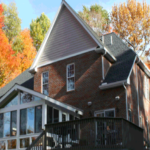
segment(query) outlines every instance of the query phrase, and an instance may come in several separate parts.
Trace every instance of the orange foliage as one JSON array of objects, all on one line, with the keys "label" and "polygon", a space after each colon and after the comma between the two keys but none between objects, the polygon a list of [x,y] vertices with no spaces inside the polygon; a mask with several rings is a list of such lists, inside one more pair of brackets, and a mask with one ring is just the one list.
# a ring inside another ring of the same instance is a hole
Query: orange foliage
[{"label": "orange foliage", "polygon": [[22,52],[17,54],[17,61],[19,64],[19,68],[18,68],[20,72],[23,72],[24,71],[31,66],[32,63],[34,58],[35,58],[36,54],[36,50],[34,46],[33,45],[33,41],[30,35],[30,31],[28,29],[25,29],[20,33],[21,37],[21,38],[24,44],[24,47]]},{"label": "orange foliage", "polygon": [[11,45],[10,45],[8,40],[2,29],[3,25],[3,15],[2,17],[3,9],[1,3],[0,6],[0,86],[2,86],[10,81],[9,79],[10,75],[17,66],[18,68],[18,64],[16,62],[15,64],[15,59],[14,52],[11,47]]}]

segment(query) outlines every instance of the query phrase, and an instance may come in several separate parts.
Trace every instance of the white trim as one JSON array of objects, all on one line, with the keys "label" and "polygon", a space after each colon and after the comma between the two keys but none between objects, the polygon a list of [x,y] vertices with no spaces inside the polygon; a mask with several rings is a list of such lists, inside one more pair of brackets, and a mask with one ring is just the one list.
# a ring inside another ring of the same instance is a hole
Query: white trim
[{"label": "white trim", "polygon": [[97,48],[95,47],[91,48],[86,50],[84,50],[80,52],[69,55],[55,60],[51,61],[49,61],[41,65],[37,66],[37,68],[38,68],[51,64],[59,61],[64,60],[68,58],[69,58],[80,55],[81,54],[87,53],[88,52],[93,51]]},{"label": "white trim", "polygon": [[38,51],[37,56],[36,56],[32,65],[29,71],[32,71],[36,65],[39,59],[39,58],[41,55],[43,51],[49,36],[50,36],[52,30],[55,23],[60,12],[62,8],[62,4],[63,4],[62,2],[57,12],[52,24],[51,25],[42,43],[39,50]]},{"label": "white trim", "polygon": [[134,60],[131,68],[128,76],[127,81],[130,82],[130,77],[135,63],[137,58],[137,55]]},{"label": "white trim", "polygon": [[103,54],[101,58],[102,58],[102,79],[104,80],[105,77],[104,72],[104,61]]},{"label": "white trim", "polygon": [[121,80],[123,81],[119,81],[107,84],[108,83],[104,83],[98,87],[102,90],[112,88],[120,86],[124,84],[125,83],[126,84],[130,84],[126,81],[128,80]]},{"label": "white trim", "polygon": [[[10,93],[11,93],[16,89],[23,91],[38,97],[42,99],[50,102],[51,103],[57,105],[55,106],[66,108],[64,109],[69,110],[75,112],[76,112],[77,109],[79,115],[83,115],[83,111],[77,108],[67,104],[65,104],[61,102],[51,98],[47,96],[37,92],[21,86],[16,84],[14,87],[1,98],[0,101],[1,102],[7,98],[8,95],[9,97]],[[30,103],[29,106],[31,103],[30,101]],[[36,102],[38,102],[37,100]]]},{"label": "white trim", "polygon": [[94,112],[94,114],[95,118],[97,113],[98,114],[102,112],[104,113],[104,117],[105,117],[105,113],[106,111],[110,111],[113,110],[114,112],[114,118],[116,116],[115,112],[116,114],[115,109],[116,108],[110,108],[108,109],[98,110]]},{"label": "white trim", "polygon": [[[43,73],[42,71],[41,78],[41,92],[43,95],[43,75],[44,73],[48,73],[48,84],[47,82],[48,86],[48,96],[49,94],[49,71],[44,71]],[[44,83],[44,85],[45,85],[45,84]]]},{"label": "white trim", "polygon": [[29,71],[32,72],[34,70],[35,72],[34,68],[35,68],[40,56],[41,56],[41,55],[43,51],[47,41],[51,33],[54,26],[59,15],[61,10],[63,7],[63,5],[67,7],[68,9],[77,20],[83,27],[92,38],[100,47],[104,47],[103,46],[100,42],[95,36],[81,21],[78,16],[68,4],[64,1],[63,0],[58,10],[54,20],[51,26],[50,27],[50,28],[47,33],[43,42],[42,43],[37,55]]},{"label": "white trim", "polygon": [[[67,82],[66,87],[67,92],[70,92],[75,90],[75,63],[69,63],[71,64],[67,64],[66,69],[66,84]],[[68,77],[68,66],[70,65],[74,65],[74,76],[72,77]],[[74,89],[68,90],[68,78],[74,78]]]}]

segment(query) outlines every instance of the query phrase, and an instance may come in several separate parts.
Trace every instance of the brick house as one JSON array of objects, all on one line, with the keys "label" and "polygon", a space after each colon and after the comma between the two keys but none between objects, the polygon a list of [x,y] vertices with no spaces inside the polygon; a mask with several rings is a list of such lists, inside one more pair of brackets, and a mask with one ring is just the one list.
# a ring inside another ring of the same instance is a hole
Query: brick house
[{"label": "brick house", "polygon": [[127,46],[115,33],[111,33],[98,37],[94,32],[76,13],[65,1],[62,1],[60,8],[57,13],[53,23],[50,28],[31,67],[0,90],[0,149],[25,149],[37,138],[45,127],[44,125],[47,124],[68,121],[74,119],[81,119],[93,117],[123,118],[133,125],[143,128],[143,136],[145,141],[149,143],[149,133],[150,127],[149,123],[150,119],[149,83],[150,71],[134,51]]}]

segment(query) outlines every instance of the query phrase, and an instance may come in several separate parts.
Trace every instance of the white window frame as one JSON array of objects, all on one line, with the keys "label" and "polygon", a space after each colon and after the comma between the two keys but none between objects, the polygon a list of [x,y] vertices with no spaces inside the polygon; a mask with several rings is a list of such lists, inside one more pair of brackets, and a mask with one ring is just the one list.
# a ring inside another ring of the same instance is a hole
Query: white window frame
[{"label": "white window frame", "polygon": [[114,118],[115,116],[115,108],[113,108],[109,109],[99,110],[94,112],[94,114],[95,118],[97,114],[104,113],[104,118],[105,116],[105,112],[108,111],[114,111]]},{"label": "white window frame", "polygon": [[[46,72],[42,72],[41,83],[41,92],[43,95],[43,86],[47,84],[48,84],[48,96],[49,94],[49,71],[44,71]],[[43,75],[44,73],[48,73],[48,83],[44,84],[43,83]]]},{"label": "white window frame", "polygon": [[149,100],[149,79],[145,74],[144,79],[144,90],[145,98]]},{"label": "white window frame", "polygon": [[142,111],[140,111],[139,116],[139,127],[143,128],[141,127],[143,127],[143,122]]},{"label": "white window frame", "polygon": [[[70,63],[72,64],[67,64],[66,69],[66,75],[67,83],[67,87],[66,85],[67,92],[74,91],[75,89],[75,63]],[[70,65],[74,65],[74,76],[72,77],[68,77],[68,66]],[[74,78],[74,89],[68,90],[68,79],[70,78]]]}]

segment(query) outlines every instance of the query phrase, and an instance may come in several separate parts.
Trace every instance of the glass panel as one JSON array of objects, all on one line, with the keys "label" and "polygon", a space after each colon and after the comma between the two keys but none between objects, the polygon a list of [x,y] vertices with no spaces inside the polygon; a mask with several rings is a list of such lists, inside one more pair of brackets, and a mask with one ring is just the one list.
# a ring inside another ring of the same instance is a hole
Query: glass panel
[{"label": "glass panel", "polygon": [[17,134],[17,111],[13,111],[12,113],[11,111],[11,136],[16,136]]},{"label": "glass panel", "polygon": [[4,108],[16,105],[18,105],[18,95],[12,99],[9,103],[4,106]]},{"label": "glass panel", "polygon": [[22,110],[20,110],[20,135],[22,135],[26,134],[26,130],[27,116],[27,112],[26,111],[28,110],[24,109]]},{"label": "glass panel", "polygon": [[16,149],[16,140],[8,140],[8,149]]},{"label": "glass panel", "polygon": [[3,120],[4,122],[3,118],[3,114],[0,114],[0,138],[4,137],[3,136]]},{"label": "glass panel", "polygon": [[10,136],[10,112],[6,112],[8,113],[4,113],[4,137],[6,137]]},{"label": "glass panel", "polygon": [[65,122],[66,120],[66,115],[64,114],[62,114],[62,122]]},{"label": "glass panel", "polygon": [[54,110],[54,123],[60,122],[59,121],[59,111],[55,109]]},{"label": "glass panel", "polygon": [[95,117],[104,117],[104,113],[99,113],[95,115],[97,116]]},{"label": "glass panel", "polygon": [[53,123],[52,122],[52,107],[47,106],[47,124]]},{"label": "glass panel", "polygon": [[110,110],[112,111],[105,111],[105,117],[114,117],[115,116],[114,111],[115,110]]},{"label": "glass panel", "polygon": [[35,132],[38,133],[42,131],[42,106],[39,106],[35,107]]},{"label": "glass panel", "polygon": [[0,150],[5,150],[7,148],[5,146],[5,142],[4,141],[0,141]]},{"label": "glass panel", "polygon": [[29,138],[24,138],[26,139],[20,139],[20,148],[25,148],[29,146]]},{"label": "glass panel", "polygon": [[28,103],[33,101],[37,101],[42,99],[40,98],[35,96],[28,93],[22,92],[21,93],[21,103],[20,101],[21,104]]},{"label": "glass panel", "polygon": [[74,90],[74,77],[72,78],[68,78],[68,91],[73,90]]},{"label": "glass panel", "polygon": [[70,65],[68,65],[68,77],[74,77],[74,64]]},{"label": "glass panel", "polygon": [[44,84],[46,85],[43,85],[43,94],[45,95],[49,95],[48,92],[48,84]]},{"label": "glass panel", "polygon": [[34,133],[34,109],[35,111],[34,107],[32,108],[28,108],[27,111],[27,133]]},{"label": "glass panel", "polygon": [[48,72],[44,72],[46,73],[43,73],[43,85],[47,83],[48,83]]},{"label": "glass panel", "polygon": [[74,116],[73,115],[69,115],[70,119],[70,121],[74,120]]}]

